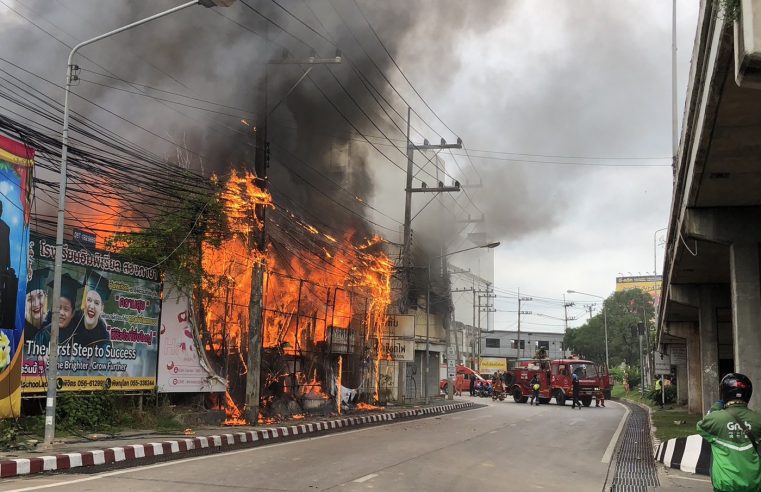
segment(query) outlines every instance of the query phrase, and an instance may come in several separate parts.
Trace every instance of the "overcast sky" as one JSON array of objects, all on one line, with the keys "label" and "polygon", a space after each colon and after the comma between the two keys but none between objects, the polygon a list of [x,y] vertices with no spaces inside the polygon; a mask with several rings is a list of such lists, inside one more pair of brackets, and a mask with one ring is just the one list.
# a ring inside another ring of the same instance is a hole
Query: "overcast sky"
[{"label": "overcast sky", "polygon": [[[602,164],[671,164],[671,2],[666,0],[536,1],[514,1],[500,22],[487,31],[467,34],[452,53],[438,52],[437,56],[458,58],[459,68],[452,74],[431,73],[431,64],[417,65],[414,59],[403,59],[403,66],[443,119],[456,127],[468,148],[541,155],[605,157],[661,157],[657,159],[569,159],[489,154],[514,159]],[[569,289],[606,296],[615,290],[615,277],[621,274],[651,274],[654,269],[654,232],[667,226],[672,187],[670,167],[594,167],[473,159],[485,179],[485,189],[471,191],[475,200],[487,195],[491,214],[523,217],[525,221],[512,220],[515,227],[496,227],[494,239],[503,241],[495,253],[495,284],[498,288],[558,299]],[[691,0],[677,2],[678,113],[681,118],[691,54],[697,23],[698,3]],[[522,308],[562,318],[562,304],[533,301]],[[523,318],[537,329],[561,330],[562,321],[532,316]],[[515,329],[516,313],[496,312],[496,329]],[[583,315],[571,327],[584,321],[582,304],[596,301],[592,297],[567,295],[579,304],[568,315]],[[497,310],[516,310],[515,298],[497,298]],[[657,245],[657,270],[661,274],[663,246]]]},{"label": "overcast sky", "polygon": [[[476,0],[472,1],[432,0],[374,2],[358,0],[402,70],[436,115],[416,96],[397,69],[388,68],[387,77],[413,107],[413,140],[461,137],[471,158],[442,154],[448,175],[468,184],[483,184],[442,200],[448,224],[485,213],[486,223],[458,227],[459,233],[482,232],[503,243],[495,252],[495,284],[498,294],[495,328],[510,329],[515,325],[515,300],[511,293],[519,290],[538,299],[524,308],[559,318],[563,313],[561,304],[537,298],[560,299],[569,288],[607,297],[614,289],[616,275],[653,273],[654,232],[667,225],[671,194],[671,0]],[[253,36],[240,26],[262,27],[240,3],[223,12],[238,25],[198,7],[176,15],[174,20],[87,49],[86,53],[106,68],[126,78],[230,105],[251,107],[239,88],[258,76],[244,72]],[[40,26],[69,42],[98,33],[159,9],[151,2],[109,5],[106,1],[93,10],[83,1],[1,0],[0,29],[13,34],[0,48],[0,54],[35,72],[62,81],[66,49],[40,30]],[[372,219],[390,228],[379,230],[395,242],[404,212],[404,174],[365,145],[368,159],[362,164],[374,183],[365,197],[380,212],[366,211]],[[175,113],[159,115],[156,103],[84,84],[74,89],[168,137],[186,136]],[[320,30],[316,18],[341,42],[346,43],[346,32],[330,27],[343,17],[368,47],[374,42],[351,0],[316,0],[307,5],[299,1],[281,2]],[[678,113],[681,118],[698,12],[698,1],[678,0]],[[324,52],[329,45],[290,19],[285,26]],[[562,321],[533,317],[523,320],[539,329],[561,331]],[[412,225],[421,232],[434,220],[428,209]],[[92,110],[91,117],[117,130],[115,118]],[[376,62],[391,68],[377,44],[369,49]],[[596,300],[570,295],[578,304],[568,314],[583,314],[582,304]],[[145,66],[149,61],[183,82],[184,86]],[[37,28],[6,8],[6,4],[36,20]],[[341,46],[357,60],[357,42],[350,41]],[[415,196],[414,215],[429,197]],[[303,83],[289,99],[295,100],[309,88]],[[451,240],[448,251],[472,244]],[[133,127],[121,134],[145,140]],[[283,84],[291,85],[299,73],[288,73]],[[284,107],[291,115],[297,121],[298,107]],[[270,2],[249,0],[255,6],[271,7]],[[473,265],[478,256],[465,257],[460,262]],[[417,157],[418,164],[434,174],[435,170]],[[663,247],[656,250],[660,274]],[[392,99],[401,113],[405,111],[400,99]],[[198,43],[195,51],[184,46],[192,40]],[[403,167],[403,153],[392,157]],[[210,39],[226,41],[208,48]],[[130,68],[140,58],[140,71]],[[351,71],[341,74],[351,84]],[[189,27],[205,29],[188,34]],[[432,186],[434,179],[419,175]],[[169,43],[174,51],[161,51]]]}]

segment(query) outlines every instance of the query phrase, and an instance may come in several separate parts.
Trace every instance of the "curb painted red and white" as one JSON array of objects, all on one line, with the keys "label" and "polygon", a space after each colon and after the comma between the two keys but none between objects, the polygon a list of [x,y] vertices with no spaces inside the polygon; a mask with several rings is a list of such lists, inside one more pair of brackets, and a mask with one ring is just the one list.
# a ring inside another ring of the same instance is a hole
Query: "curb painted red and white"
[{"label": "curb painted red and white", "polygon": [[241,432],[190,438],[151,443],[139,444],[30,458],[18,458],[0,461],[0,478],[13,477],[46,472],[65,471],[75,468],[105,466],[160,457],[164,459],[180,458],[191,452],[202,452],[206,448],[210,453],[223,452],[225,448],[234,449],[264,445],[268,443],[300,438],[307,435],[341,430],[350,427],[359,427],[373,424],[446,413],[475,407],[471,401],[432,407],[350,417],[312,423],[308,423]]}]

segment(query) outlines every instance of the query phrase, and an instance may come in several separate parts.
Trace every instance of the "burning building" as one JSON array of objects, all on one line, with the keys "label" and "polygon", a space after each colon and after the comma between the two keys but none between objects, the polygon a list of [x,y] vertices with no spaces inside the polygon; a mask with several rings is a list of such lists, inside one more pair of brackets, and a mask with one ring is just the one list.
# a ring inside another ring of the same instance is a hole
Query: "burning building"
[{"label": "burning building", "polygon": [[[392,262],[383,250],[383,241],[379,236],[361,240],[350,230],[342,238],[334,238],[273,203],[270,195],[256,186],[254,175],[232,171],[220,194],[231,232],[228,238],[214,244],[209,240],[203,245],[202,264],[206,274],[200,305],[204,320],[203,337],[208,341],[205,347],[228,379],[228,391],[222,403],[231,422],[240,422],[244,398],[251,319],[252,273],[256,264],[264,265],[263,292],[261,387],[261,406],[263,419],[309,412],[340,412],[342,396],[351,393],[351,400],[375,403],[379,398],[379,364],[387,310],[390,302]],[[269,225],[272,238],[262,253],[258,250],[254,235]],[[256,207],[266,207],[269,211],[264,222],[257,218]]]}]

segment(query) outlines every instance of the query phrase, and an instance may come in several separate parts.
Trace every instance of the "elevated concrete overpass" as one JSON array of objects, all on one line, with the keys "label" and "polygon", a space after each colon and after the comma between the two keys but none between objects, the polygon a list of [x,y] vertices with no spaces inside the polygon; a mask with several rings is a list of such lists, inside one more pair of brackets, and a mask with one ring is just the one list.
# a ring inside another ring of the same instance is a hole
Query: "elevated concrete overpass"
[{"label": "elevated concrete overpass", "polygon": [[761,410],[761,273],[759,255],[761,236],[761,89],[761,0],[742,0],[742,15],[736,22],[715,9],[715,2],[702,0],[693,54],[682,131],[674,172],[674,186],[664,267],[663,287],[658,319],[658,339],[662,347],[683,342],[687,348],[687,400],[691,411],[704,412],[718,397],[718,384],[723,373],[735,371],[747,374],[757,387],[750,405]]}]

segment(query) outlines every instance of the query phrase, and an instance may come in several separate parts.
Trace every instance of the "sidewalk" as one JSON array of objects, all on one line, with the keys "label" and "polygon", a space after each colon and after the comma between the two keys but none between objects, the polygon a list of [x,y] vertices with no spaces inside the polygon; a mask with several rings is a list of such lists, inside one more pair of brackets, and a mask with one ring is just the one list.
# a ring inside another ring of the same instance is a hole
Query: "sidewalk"
[{"label": "sidewalk", "polygon": [[444,401],[428,405],[383,412],[365,412],[339,417],[284,422],[277,426],[211,427],[193,429],[193,434],[140,432],[124,433],[110,439],[94,441],[68,440],[54,443],[52,449],[44,451],[23,451],[0,454],[0,478],[54,471],[58,472],[76,469],[82,473],[94,473],[113,468],[135,466],[205,454],[209,454],[326,434],[356,428],[476,408],[481,406],[468,401],[456,401],[450,404]]},{"label": "sidewalk", "polygon": [[647,489],[656,492],[666,492],[686,490],[707,491],[714,491],[711,485],[710,478],[702,475],[696,475],[665,467],[661,464],[657,464],[660,486]]}]

